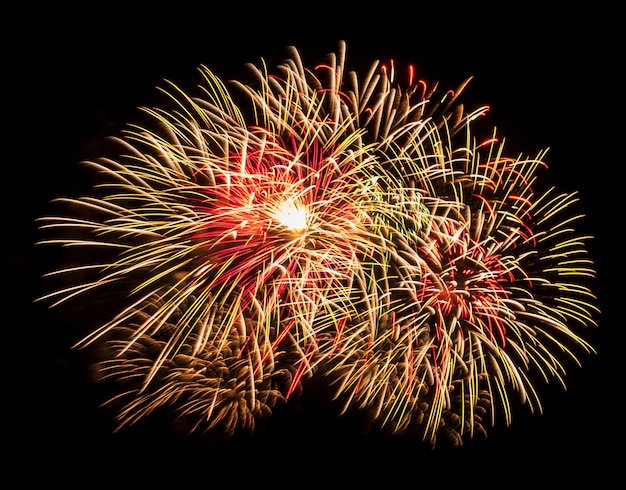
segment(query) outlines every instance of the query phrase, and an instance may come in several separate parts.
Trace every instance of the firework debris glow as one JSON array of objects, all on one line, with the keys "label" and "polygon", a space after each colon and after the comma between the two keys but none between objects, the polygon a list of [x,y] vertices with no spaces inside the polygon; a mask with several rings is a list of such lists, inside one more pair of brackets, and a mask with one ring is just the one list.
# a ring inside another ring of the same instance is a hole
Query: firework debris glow
[{"label": "firework debris glow", "polygon": [[474,129],[489,110],[484,106],[468,112],[458,100],[469,80],[451,91],[417,79],[408,66],[403,87],[393,63],[375,63],[361,76],[346,69],[346,45],[342,42],[326,63],[307,70],[295,48],[271,74],[264,63],[250,66],[254,83],[224,82],[202,65],[197,96],[165,82],[166,108],[144,108],[147,124],[127,126],[118,136],[119,157],[85,162],[99,177],[91,196],[55,200],[62,211],[40,219],[42,232],[54,234],[40,242],[70,247],[72,261],[47,275],[66,284],[39,299],[54,305],[78,300],[122,306],[76,343],[77,348],[96,347],[103,357],[96,362],[101,377],[119,388],[107,403],[114,408],[119,429],[160,413],[169,413],[173,422],[187,431],[228,438],[241,431],[252,431],[281,405],[300,396],[311,378],[325,384],[341,414],[359,412],[378,430],[396,434],[415,434],[435,447],[442,438],[458,446],[497,423],[511,424],[514,400],[539,413],[542,409],[538,385],[556,380],[565,387],[566,367],[595,350],[581,335],[598,311],[590,284],[595,269],[585,247],[590,237],[577,234],[576,194],[537,189],[539,173],[545,169],[545,150],[533,156],[509,157],[495,129],[480,137]]}]

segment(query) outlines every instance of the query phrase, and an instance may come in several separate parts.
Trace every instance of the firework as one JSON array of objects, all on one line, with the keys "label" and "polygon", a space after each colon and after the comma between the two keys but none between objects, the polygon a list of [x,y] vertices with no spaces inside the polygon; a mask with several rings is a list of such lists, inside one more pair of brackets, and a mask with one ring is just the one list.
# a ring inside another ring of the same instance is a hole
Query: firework
[{"label": "firework", "polygon": [[[440,136],[435,146],[446,150],[430,154],[442,171],[430,173],[420,186],[427,213],[421,212],[419,220],[404,220],[385,230],[389,237],[384,265],[372,274],[372,286],[362,292],[378,298],[377,328],[355,330],[325,367],[338,386],[337,394],[349,407],[356,406],[369,411],[374,419],[393,432],[416,431],[434,445],[441,433],[460,445],[464,435],[486,434],[486,426],[494,423],[499,412],[507,424],[511,422],[513,393],[532,410],[541,411],[541,403],[534,382],[556,379],[564,386],[565,362],[577,360],[573,347],[590,354],[594,349],[571,328],[592,324],[593,295],[585,284],[594,271],[583,245],[587,237],[576,235],[571,224],[579,217],[568,212],[576,201],[576,195],[549,191],[534,197],[532,189],[537,170],[544,165],[540,157],[514,160],[503,156],[503,145],[493,138],[469,148],[455,148],[448,136],[433,129],[430,137]],[[438,202],[425,199],[430,195],[438,197]]]},{"label": "firework", "polygon": [[303,379],[315,376],[325,381],[344,411],[362,410],[384,430],[415,433],[435,445],[442,433],[458,444],[494,423],[499,412],[509,424],[513,394],[533,410],[542,410],[535,379],[564,381],[566,358],[594,350],[578,332],[593,321],[593,295],[587,284],[594,271],[584,246],[589,237],[578,235],[573,226],[578,216],[570,212],[577,196],[552,190],[535,195],[535,182],[545,156],[509,158],[495,132],[480,140],[474,133],[474,122],[487,112],[486,106],[468,113],[458,101],[467,81],[451,92],[415,79],[410,68],[405,90],[396,80],[394,65],[375,63],[363,78],[345,69],[345,44],[314,70],[306,69],[296,49],[272,74],[263,65],[251,67],[254,82],[225,84],[203,65],[197,96],[167,83],[168,107],[143,109],[150,123],[128,126],[117,139],[120,156],[85,162],[103,177],[93,196],[58,200],[71,212],[41,219],[41,227],[57,235],[41,242],[96,250],[107,259],[68,266],[49,275],[85,278],[43,297],[55,305],[102,291],[114,291],[122,302],[119,311],[77,342],[77,347],[104,345],[106,358],[99,364],[103,376],[124,388],[110,403],[117,405],[120,428],[167,409],[188,429],[230,436],[240,430],[254,430],[255,423],[301,392]]}]

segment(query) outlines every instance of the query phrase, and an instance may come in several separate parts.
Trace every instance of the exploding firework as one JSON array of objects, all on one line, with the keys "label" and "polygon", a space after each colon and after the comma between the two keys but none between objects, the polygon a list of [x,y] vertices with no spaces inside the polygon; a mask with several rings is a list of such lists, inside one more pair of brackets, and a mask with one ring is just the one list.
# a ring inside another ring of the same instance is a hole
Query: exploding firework
[{"label": "exploding firework", "polygon": [[77,342],[77,347],[103,345],[105,358],[99,365],[102,375],[123,387],[114,399],[120,428],[166,409],[189,430],[230,436],[269,416],[276,405],[299,395],[307,378],[321,378],[344,411],[362,411],[384,431],[415,434],[435,445],[443,434],[457,444],[487,429],[502,412],[506,424],[511,421],[511,399],[515,395],[532,410],[542,410],[535,380],[564,382],[566,362],[594,349],[581,336],[582,327],[593,324],[594,297],[587,283],[594,273],[585,247],[588,237],[576,233],[575,194],[534,190],[544,156],[509,158],[495,132],[482,139],[475,135],[474,124],[488,108],[467,112],[458,100],[467,82],[450,92],[414,79],[410,68],[405,89],[397,82],[393,65],[374,64],[362,78],[345,68],[345,44],[325,64],[306,70],[296,49],[272,74],[263,66],[251,66],[254,82],[225,84],[203,65],[197,97],[169,84],[165,90],[169,107],[144,109],[150,123],[128,126],[117,139],[120,156],[85,162],[102,176],[98,192],[83,198],[58,199],[71,212],[41,219],[41,227],[58,235],[42,242],[97,250],[106,260],[70,265],[49,275],[86,278],[42,297],[55,305],[104,290],[116,292],[122,302],[119,311]]}]

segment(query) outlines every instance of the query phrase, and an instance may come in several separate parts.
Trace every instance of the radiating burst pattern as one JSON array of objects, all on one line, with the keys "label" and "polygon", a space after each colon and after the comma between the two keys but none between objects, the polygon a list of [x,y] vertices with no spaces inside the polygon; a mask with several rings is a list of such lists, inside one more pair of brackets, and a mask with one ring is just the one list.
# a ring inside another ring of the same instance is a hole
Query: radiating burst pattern
[{"label": "radiating burst pattern", "polygon": [[594,350],[580,334],[583,327],[594,324],[593,267],[586,250],[587,237],[576,233],[575,193],[537,192],[536,181],[545,156],[510,158],[495,132],[482,139],[474,133],[474,122],[484,117],[486,106],[468,113],[457,100],[466,84],[448,92],[414,79],[410,68],[404,90],[397,81],[394,64],[375,64],[362,78],[345,69],[345,44],[314,70],[305,69],[297,50],[271,74],[264,65],[251,66],[254,83],[233,82],[229,88],[204,66],[197,98],[169,84],[167,108],[145,108],[152,124],[129,126],[118,138],[120,156],[86,163],[103,175],[98,196],[58,200],[72,212],[41,219],[42,228],[57,235],[42,242],[112,251],[113,259],[69,266],[50,275],[87,278],[43,297],[56,304],[112,287],[125,301],[110,319],[79,341],[77,346],[107,345],[108,358],[100,364],[102,375],[124,387],[115,399],[120,428],[167,409],[189,430],[230,436],[269,416],[275,406],[301,394],[304,378],[324,379],[342,411],[363,411],[384,431],[417,434],[434,445],[443,435],[455,444],[488,430],[500,415],[510,424],[513,396],[534,410],[542,410],[536,383],[556,379],[563,383],[568,362]]}]

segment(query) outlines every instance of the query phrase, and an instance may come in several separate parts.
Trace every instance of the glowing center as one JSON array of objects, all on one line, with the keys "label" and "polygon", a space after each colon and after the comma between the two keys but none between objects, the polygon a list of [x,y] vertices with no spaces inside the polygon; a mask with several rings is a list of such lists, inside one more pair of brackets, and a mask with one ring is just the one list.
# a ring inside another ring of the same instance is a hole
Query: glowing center
[{"label": "glowing center", "polygon": [[277,208],[275,215],[276,219],[284,226],[291,230],[298,231],[304,230],[307,226],[307,213],[305,208],[300,204],[290,201],[285,201]]}]

